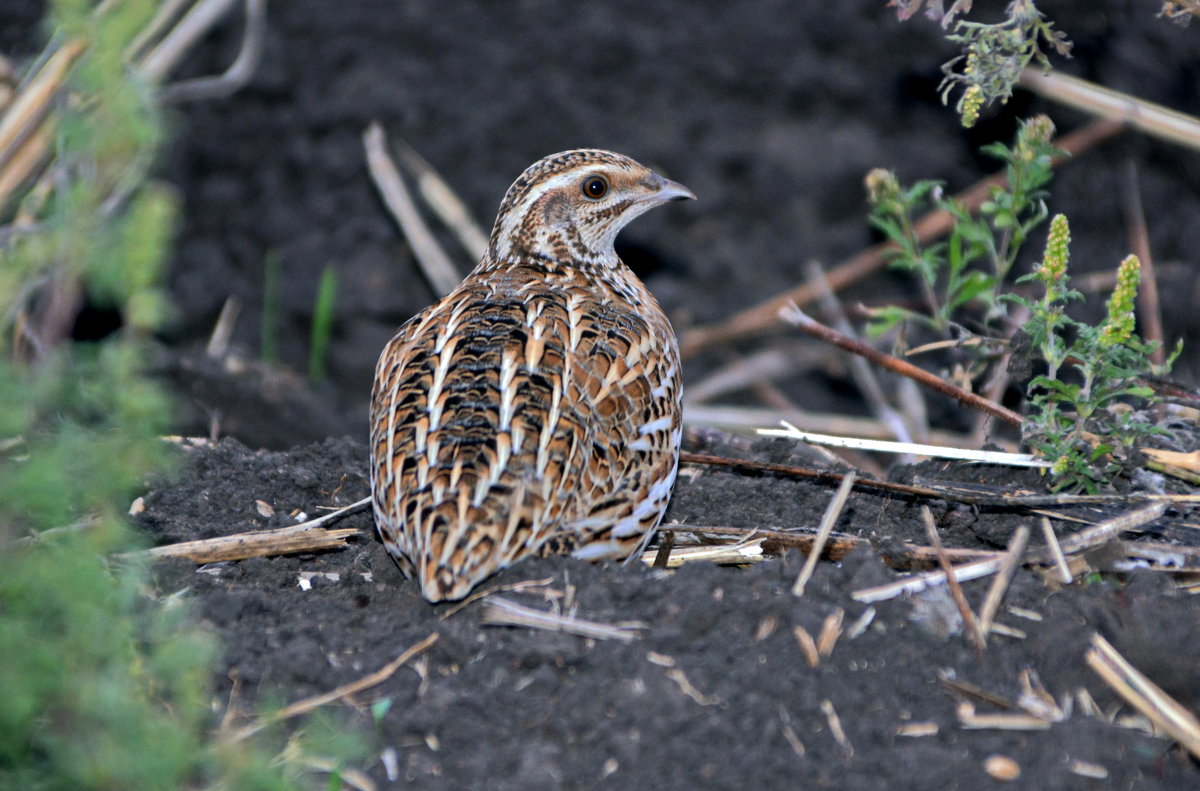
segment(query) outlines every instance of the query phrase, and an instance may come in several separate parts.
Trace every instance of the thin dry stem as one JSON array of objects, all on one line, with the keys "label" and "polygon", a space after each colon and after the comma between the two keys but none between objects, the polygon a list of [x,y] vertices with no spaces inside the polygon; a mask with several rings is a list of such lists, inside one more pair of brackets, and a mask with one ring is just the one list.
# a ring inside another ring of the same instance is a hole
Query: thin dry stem
[{"label": "thin dry stem", "polygon": [[880,351],[869,345],[844,335],[818,322],[807,315],[794,303],[789,303],[780,310],[780,317],[812,337],[863,357],[875,364],[953,398],[965,405],[996,417],[1014,426],[1020,426],[1023,421],[1020,415],[996,403],[957,387],[928,372],[901,359]]},{"label": "thin dry stem", "polygon": [[471,260],[478,261],[486,252],[489,241],[488,236],[475,221],[466,206],[440,174],[406,141],[394,138],[392,142],[399,155],[402,167],[413,177],[424,201],[451,231]]},{"label": "thin dry stem", "polygon": [[1141,281],[1138,290],[1138,306],[1139,328],[1142,336],[1146,341],[1159,343],[1149,357],[1155,365],[1161,365],[1165,359],[1164,336],[1157,281],[1146,220],[1141,195],[1137,166],[1132,158],[1127,158],[1125,167],[1124,211],[1131,252],[1137,256],[1141,265]]},{"label": "thin dry stem", "polygon": [[812,575],[818,562],[835,523],[840,515],[857,478],[856,473],[850,472],[845,475],[840,484],[839,488],[825,510],[816,539],[803,567],[792,588],[792,595],[799,597],[803,596],[805,587]]},{"label": "thin dry stem", "polygon": [[1097,524],[1092,527],[1074,534],[1060,542],[1062,550],[1068,553],[1077,553],[1104,543],[1122,532],[1135,532],[1163,516],[1168,509],[1170,500],[1156,500],[1142,507]]},{"label": "thin dry stem", "polygon": [[258,722],[235,731],[229,738],[234,743],[244,740],[272,724],[312,711],[320,707],[377,685],[388,679],[402,666],[435,644],[439,638],[439,633],[434,632],[411,647],[379,670],[350,683],[338,687],[332,691],[300,700],[274,713],[261,718]]},{"label": "thin dry stem", "polygon": [[[857,602],[872,603],[888,600],[907,593],[915,593],[936,585],[945,584],[948,576],[945,571],[935,571],[916,575],[883,585],[853,591],[851,595]],[[993,556],[953,567],[953,577],[961,582],[980,578],[996,572],[1002,563],[1002,555]]]},{"label": "thin dry stem", "polygon": [[816,644],[819,655],[823,658],[830,657],[842,633],[842,629],[845,613],[844,609],[839,607],[824,619]]},{"label": "thin dry stem", "polygon": [[517,626],[566,633],[594,639],[613,639],[623,642],[631,642],[640,635],[632,629],[594,622],[569,615],[534,609],[500,597],[491,597],[485,601],[481,622],[487,625]]},{"label": "thin dry stem", "polygon": [[222,359],[226,355],[241,308],[241,302],[236,296],[230,295],[226,300],[211,333],[206,348],[206,354],[215,359]]},{"label": "thin dry stem", "polygon": [[[891,492],[902,494],[984,506],[1016,508],[1035,508],[1051,506],[1154,504],[1165,508],[1171,504],[1185,504],[1200,503],[1200,495],[1167,493],[1086,494],[1082,495],[1066,494],[1035,495],[1013,494],[991,494],[947,484],[938,486],[917,486],[873,479],[861,478],[856,481],[857,488]],[[761,473],[766,472],[799,479],[812,479],[829,482],[840,482],[845,473],[828,470],[738,459],[686,452],[680,452],[680,463],[713,466]]]},{"label": "thin dry stem", "polygon": [[1172,736],[1196,758],[1200,758],[1200,720],[1128,662],[1114,647],[1098,634],[1094,634],[1091,647],[1086,655],[1087,663],[1114,691],[1145,716],[1158,728]]},{"label": "thin dry stem", "polygon": [[854,749],[842,726],[840,718],[830,700],[826,699],[821,701],[820,708],[826,718],[830,732],[836,742],[841,748],[846,759],[852,758]]},{"label": "thin dry stem", "polygon": [[[795,425],[802,425],[815,432],[823,434],[860,437],[883,440],[893,436],[893,432],[878,420],[844,415],[812,412],[805,410],[784,410],[728,405],[684,404],[684,421],[686,425],[726,429],[733,432],[753,431],[765,426],[778,424],[782,418]],[[933,429],[925,439],[935,445],[945,447],[974,447],[978,445],[965,435]],[[1013,453],[1016,449],[1016,444],[996,438],[991,441]]]},{"label": "thin dry stem", "polygon": [[812,636],[803,626],[798,625],[793,627],[793,633],[809,667],[814,668],[818,666],[820,662],[821,655],[818,649],[816,642]]},{"label": "thin dry stem", "polygon": [[1045,72],[1039,68],[1026,68],[1019,78],[1019,85],[1048,99],[1136,129],[1141,132],[1200,151],[1200,119],[1133,96],[1055,71]]},{"label": "thin dry stem", "polygon": [[816,445],[824,445],[887,453],[943,458],[1019,467],[1050,468],[1050,463],[1029,454],[974,450],[969,448],[937,446],[910,442],[895,442],[862,438],[824,435],[802,431],[786,420],[780,420],[785,429],[758,429],[757,434],[790,438]]},{"label": "thin dry stem", "polygon": [[420,214],[404,181],[388,153],[384,130],[378,122],[372,122],[364,132],[363,140],[372,179],[409,244],[429,284],[438,297],[444,296],[452,291],[461,280],[461,274],[439,244]]},{"label": "thin dry stem", "polygon": [[254,75],[261,56],[266,27],[267,0],[245,0],[246,10],[245,14],[246,20],[241,47],[233,63],[220,75],[186,80],[164,87],[159,95],[163,103],[179,103],[207,99],[223,98],[236,92],[245,86]]},{"label": "thin dry stem", "polygon": [[1068,565],[1062,549],[1052,526],[1048,518],[1042,517],[1040,526],[1047,545],[1047,549],[1057,572],[1057,579],[1064,584],[1070,584],[1073,579],[1073,575]]},{"label": "thin dry stem", "polygon": [[1029,536],[1029,527],[1020,524],[1014,532],[1010,540],[1001,564],[981,607],[979,616],[980,630],[985,638],[991,631],[995,616],[1015,571],[1020,564]]},{"label": "thin dry stem", "polygon": [[950,560],[946,554],[932,514],[927,506],[922,506],[922,518],[930,543],[938,554],[939,562],[945,575],[951,595],[961,615],[970,637],[977,651],[982,654],[986,646],[984,635],[976,618],[967,601]]},{"label": "thin dry stem", "polygon": [[156,46],[142,59],[141,66],[142,72],[151,82],[161,83],[166,77],[199,40],[203,37],[231,11],[237,0],[199,0]]},{"label": "thin dry stem", "polygon": [[172,544],[120,555],[117,557],[186,558],[198,563],[205,563],[337,548],[345,545],[346,539],[361,532],[355,529],[324,530],[322,526],[370,508],[370,497],[301,524],[273,530],[253,531],[226,536]]},{"label": "thin dry stem", "polygon": [[[849,359],[850,372],[860,392],[876,417],[891,430],[894,438],[902,442],[913,442],[913,433],[901,414],[889,402],[876,374],[864,358],[856,355]],[[822,267],[815,261],[806,266],[809,279],[818,289],[820,303],[826,314],[833,317],[833,328],[848,337],[855,337],[854,331]],[[921,434],[926,433],[921,425]]]}]

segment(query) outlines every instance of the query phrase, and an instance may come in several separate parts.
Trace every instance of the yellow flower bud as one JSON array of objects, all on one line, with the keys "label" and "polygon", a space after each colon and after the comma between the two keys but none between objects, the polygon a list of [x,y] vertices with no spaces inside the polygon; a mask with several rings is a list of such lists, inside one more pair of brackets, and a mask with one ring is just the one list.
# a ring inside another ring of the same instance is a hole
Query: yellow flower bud
[{"label": "yellow flower bud", "polygon": [[979,111],[985,102],[982,91],[978,85],[971,85],[965,91],[960,103],[961,122],[963,127],[970,128],[974,126],[978,119]]},{"label": "yellow flower bud", "polygon": [[869,200],[873,206],[894,199],[900,196],[900,186],[898,180],[893,172],[883,168],[873,168],[866,176],[864,180]]}]

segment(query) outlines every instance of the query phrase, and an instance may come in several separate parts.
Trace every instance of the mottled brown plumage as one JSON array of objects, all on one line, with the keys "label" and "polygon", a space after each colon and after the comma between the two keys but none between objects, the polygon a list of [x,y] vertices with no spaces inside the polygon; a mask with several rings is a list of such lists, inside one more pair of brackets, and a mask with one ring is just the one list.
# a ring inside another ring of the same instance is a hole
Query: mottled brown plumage
[{"label": "mottled brown plumage", "polygon": [[430,601],[462,598],[485,577],[525,556],[566,551],[588,559],[624,558],[645,545],[661,520],[675,479],[681,433],[680,366],[675,336],[656,300],[613,251],[614,236],[633,218],[662,202],[694,197],[691,192],[621,155],[599,150],[575,150],[548,157],[528,168],[509,189],[501,205],[486,256],[452,293],[406,322],[383,350],[376,371],[371,414],[372,488],[376,524],[387,549]]}]

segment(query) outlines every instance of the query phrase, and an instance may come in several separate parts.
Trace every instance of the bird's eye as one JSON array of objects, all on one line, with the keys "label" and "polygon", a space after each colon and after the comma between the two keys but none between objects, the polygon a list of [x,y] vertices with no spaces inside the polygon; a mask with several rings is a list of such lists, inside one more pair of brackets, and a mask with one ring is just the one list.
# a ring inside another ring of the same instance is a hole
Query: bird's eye
[{"label": "bird's eye", "polygon": [[608,181],[603,177],[596,174],[585,179],[582,184],[582,194],[587,198],[594,200],[598,200],[604,197],[607,193],[609,189]]}]

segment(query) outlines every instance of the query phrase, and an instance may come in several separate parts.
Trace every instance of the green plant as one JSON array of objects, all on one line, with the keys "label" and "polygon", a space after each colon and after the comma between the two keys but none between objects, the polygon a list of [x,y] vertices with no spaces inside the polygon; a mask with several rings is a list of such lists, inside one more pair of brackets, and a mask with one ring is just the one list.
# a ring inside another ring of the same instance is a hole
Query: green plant
[{"label": "green plant", "polygon": [[[977,121],[980,108],[994,101],[1006,102],[1022,71],[1034,61],[1049,71],[1050,65],[1045,50],[1051,49],[1068,58],[1072,46],[1062,31],[1057,31],[1032,0],[1011,0],[1006,9],[1004,21],[991,24],[972,22],[957,18],[960,14],[970,12],[971,0],[957,0],[944,12],[941,0],[929,0],[926,14],[941,21],[943,27],[955,27],[946,39],[961,44],[964,53],[943,65],[944,78],[940,88],[944,103],[949,103],[951,92],[958,87],[964,88],[955,106],[965,127],[972,127]],[[902,20],[909,18],[925,4],[925,0],[891,0]],[[954,71],[959,62],[964,64],[961,71]]]},{"label": "green plant", "polygon": [[282,260],[278,253],[272,250],[265,256],[264,265],[263,298],[261,319],[260,356],[264,362],[278,362],[278,343],[280,320],[280,307],[282,272]]},{"label": "green plant", "polygon": [[[1055,149],[1051,143],[1054,127],[1046,116],[1037,116],[1022,123],[1012,148],[996,142],[981,150],[1005,163],[1006,186],[994,186],[975,217],[964,205],[944,195],[942,182],[925,180],[904,189],[890,171],[877,169],[867,175],[867,188],[872,208],[871,223],[897,245],[889,265],[912,273],[918,281],[929,312],[923,314],[894,306],[879,310],[870,331],[878,335],[901,321],[916,319],[943,333],[969,302],[977,301],[986,307],[982,323],[985,329],[1005,314],[999,293],[1029,234],[1047,217],[1045,185],[1052,179]],[[912,217],[931,208],[943,209],[954,219],[947,241],[924,245],[916,235]]]},{"label": "green plant", "polygon": [[309,362],[309,379],[318,384],[326,379],[326,364],[336,311],[336,298],[338,282],[336,270],[330,266],[325,266],[318,286],[310,337]]},{"label": "green plant", "polygon": [[[168,446],[158,438],[169,426],[170,400],[145,371],[153,333],[167,309],[160,278],[177,206],[170,190],[145,180],[162,135],[152,91],[128,65],[123,55],[132,37],[146,26],[156,10],[155,0],[127,0],[98,6],[89,0],[56,0],[52,8],[56,44],[82,53],[68,80],[71,96],[55,104],[52,173],[46,191],[30,193],[22,210],[37,221],[5,229],[0,240],[0,577],[0,787],[30,789],[173,789],[188,788],[286,789],[294,786],[258,744],[226,744],[213,741],[209,691],[215,642],[196,627],[184,603],[154,598],[142,564],[114,555],[140,546],[125,517],[131,499],[168,466]],[[84,298],[119,312],[121,330],[96,343],[72,343],[62,323]]]},{"label": "green plant", "polygon": [[1082,296],[1069,287],[1068,265],[1070,233],[1067,218],[1060,214],[1052,220],[1042,264],[1032,273],[1018,280],[1040,282],[1044,293],[1038,301],[1011,294],[1006,299],[1024,305],[1032,316],[1022,329],[1046,365],[1046,372],[1032,379],[1027,389],[1031,411],[1022,430],[1026,441],[1038,454],[1051,461],[1055,489],[1080,489],[1093,492],[1125,468],[1134,444],[1147,436],[1165,433],[1154,425],[1146,413],[1130,407],[1131,400],[1153,405],[1158,400],[1153,390],[1139,382],[1147,373],[1167,371],[1182,348],[1178,345],[1162,369],[1155,369],[1149,358],[1158,344],[1141,340],[1135,331],[1134,306],[1140,281],[1140,264],[1136,256],[1127,256],[1119,266],[1116,286],[1106,305],[1106,316],[1096,327],[1072,319],[1065,313],[1066,304]]}]

